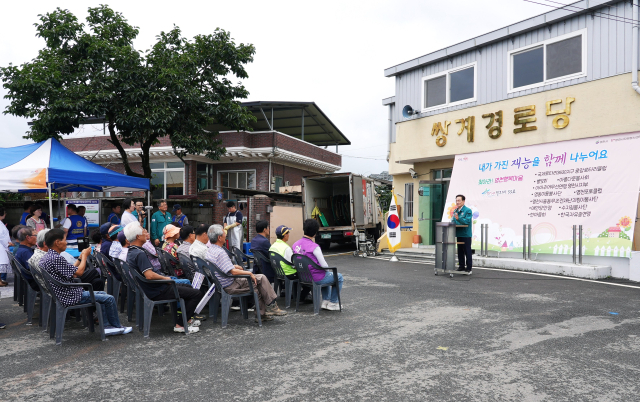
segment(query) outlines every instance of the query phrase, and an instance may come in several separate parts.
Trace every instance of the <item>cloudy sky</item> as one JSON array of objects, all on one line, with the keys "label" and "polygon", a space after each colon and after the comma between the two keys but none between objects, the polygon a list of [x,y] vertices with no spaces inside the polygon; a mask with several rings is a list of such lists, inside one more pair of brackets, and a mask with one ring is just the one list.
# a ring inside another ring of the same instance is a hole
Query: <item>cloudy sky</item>
[{"label": "cloudy sky", "polygon": [[[350,0],[314,2],[286,1],[154,1],[98,1],[33,0],[3,4],[3,17],[0,26],[0,65],[19,64],[29,61],[45,43],[35,36],[34,23],[38,21],[38,14],[52,11],[56,6],[68,9],[83,21],[88,7],[104,3],[123,13],[130,23],[141,28],[135,46],[140,50],[146,50],[153,44],[157,33],[171,29],[174,24],[181,27],[186,37],[210,33],[217,27],[230,31],[236,42],[253,43],[257,50],[254,63],[248,66],[249,78],[245,83],[252,101],[314,101],[352,142],[351,146],[340,147],[339,151],[343,156],[343,170],[367,174],[387,171],[387,110],[380,104],[383,98],[394,95],[394,78],[384,78],[383,69],[422,55],[550,10],[546,7],[519,0],[494,0],[354,1]],[[9,147],[27,143],[22,137],[27,129],[27,120],[0,114],[0,146]],[[101,134],[103,127],[86,127],[83,134]],[[5,110],[8,101],[0,98],[0,109]],[[0,95],[4,96],[5,90],[0,87]]]}]

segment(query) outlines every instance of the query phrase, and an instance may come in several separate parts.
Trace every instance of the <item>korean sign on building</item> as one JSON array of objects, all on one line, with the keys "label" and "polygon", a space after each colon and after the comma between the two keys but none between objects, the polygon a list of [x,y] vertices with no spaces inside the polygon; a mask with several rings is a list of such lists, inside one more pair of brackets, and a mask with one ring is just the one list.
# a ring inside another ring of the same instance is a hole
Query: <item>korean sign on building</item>
[{"label": "korean sign on building", "polygon": [[532,224],[532,252],[550,254],[572,254],[572,225],[583,225],[583,255],[630,257],[640,184],[640,159],[633,154],[640,146],[640,132],[632,133],[536,145],[456,156],[443,221],[449,221],[455,205],[455,195],[465,194],[467,205],[473,212],[473,247],[480,248],[480,224],[489,224],[489,249],[504,251],[522,251],[522,224]]}]

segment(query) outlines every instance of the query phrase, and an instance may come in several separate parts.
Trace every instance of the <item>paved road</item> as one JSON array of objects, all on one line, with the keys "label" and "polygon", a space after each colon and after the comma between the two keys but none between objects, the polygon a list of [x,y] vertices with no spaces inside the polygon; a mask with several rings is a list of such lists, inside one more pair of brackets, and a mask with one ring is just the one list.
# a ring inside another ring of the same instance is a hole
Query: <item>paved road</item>
[{"label": "paved road", "polygon": [[187,336],[173,333],[168,316],[153,318],[151,338],[145,340],[139,332],[102,341],[75,322],[67,323],[63,347],[58,347],[36,327],[24,326],[25,314],[9,299],[0,300],[0,319],[10,325],[0,332],[0,400],[139,400],[146,401],[203,400],[286,401],[394,400],[481,401],[637,401],[640,372],[640,313],[638,303],[640,289],[510,272],[475,269],[472,277],[451,278],[434,275],[430,266],[339,256],[329,258],[345,275],[344,299],[345,312],[325,312],[313,317],[311,305],[258,329],[254,321],[243,321],[239,313],[232,313],[229,327],[224,331],[210,320],[203,323],[203,332]]}]

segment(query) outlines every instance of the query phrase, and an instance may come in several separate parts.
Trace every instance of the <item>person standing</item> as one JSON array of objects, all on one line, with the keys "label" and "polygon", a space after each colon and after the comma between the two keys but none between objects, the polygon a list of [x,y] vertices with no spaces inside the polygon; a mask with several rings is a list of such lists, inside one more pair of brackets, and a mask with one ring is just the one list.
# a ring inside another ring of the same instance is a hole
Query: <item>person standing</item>
[{"label": "person standing", "polygon": [[236,204],[232,201],[227,202],[228,214],[225,216],[223,221],[225,230],[228,231],[229,245],[229,249],[234,246],[238,248],[239,250],[243,250],[242,246],[243,242],[243,228],[242,224],[243,220],[243,216],[241,212],[236,209]]},{"label": "person standing", "polygon": [[114,203],[111,207],[112,212],[111,213],[108,217],[107,221],[115,225],[120,225],[120,219],[118,215],[120,214],[121,210],[121,206]]},{"label": "person standing", "polygon": [[166,200],[161,200],[158,206],[159,210],[152,215],[151,228],[151,241],[154,246],[159,247],[164,239],[163,234],[164,227],[171,223],[171,214],[167,212],[168,207]]},{"label": "person standing", "polygon": [[458,256],[459,266],[458,271],[465,271],[471,273],[472,269],[472,251],[471,247],[472,229],[472,213],[471,209],[465,206],[466,199],[464,195],[456,195],[456,209],[454,212],[451,222],[457,225],[466,225],[466,227],[457,227],[456,232],[457,242],[461,242],[464,244],[458,244]]},{"label": "person standing", "polygon": [[[85,215],[86,213],[86,207],[84,206],[80,206],[76,209],[78,210],[78,215],[84,219],[85,230],[84,233],[84,237],[87,237],[88,235],[88,221]],[[44,218],[46,223],[46,218],[43,217],[43,220]]]},{"label": "person standing", "polygon": [[146,219],[146,213],[144,209],[144,203],[141,201],[136,201],[135,204],[135,209],[132,213],[132,214],[138,221],[142,227],[146,229],[147,220]]},{"label": "person standing", "polygon": [[10,234],[3,221],[6,216],[6,212],[4,207],[0,206],[0,287],[4,287],[8,285],[7,279],[7,275],[10,270],[10,264],[7,252],[9,250],[10,240]]},{"label": "person standing", "polygon": [[68,204],[67,209],[68,217],[64,221],[63,225],[63,229],[66,234],[66,241],[69,246],[76,246],[78,238],[84,237],[86,220],[82,217],[77,214],[77,208],[75,204]]},{"label": "person standing", "polygon": [[130,198],[126,198],[123,202],[122,205],[123,212],[122,213],[120,225],[123,227],[132,222],[139,222],[138,218],[133,215],[135,208],[135,203]]},{"label": "person standing", "polygon": [[40,231],[46,228],[46,222],[41,218],[42,212],[42,208],[36,204],[30,208],[30,214],[26,221],[26,226],[30,227],[34,230],[36,235]]},{"label": "person standing", "polygon": [[20,225],[22,225],[26,226],[26,220],[29,215],[31,212],[31,207],[33,206],[33,202],[29,201],[25,201],[27,202],[24,202],[23,207],[24,212],[22,213],[20,221]]},{"label": "person standing", "polygon": [[178,227],[183,227],[190,224],[189,223],[187,216],[182,213],[182,209],[180,204],[175,204],[173,207],[172,212],[174,215],[172,219],[172,222],[177,224],[180,226]]}]

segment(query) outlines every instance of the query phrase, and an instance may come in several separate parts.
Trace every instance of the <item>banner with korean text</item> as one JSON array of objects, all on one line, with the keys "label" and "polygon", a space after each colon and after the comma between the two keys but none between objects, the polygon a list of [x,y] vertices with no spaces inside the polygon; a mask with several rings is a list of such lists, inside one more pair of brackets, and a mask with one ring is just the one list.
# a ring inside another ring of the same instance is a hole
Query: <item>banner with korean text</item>
[{"label": "banner with korean text", "polygon": [[640,184],[640,133],[630,133],[462,155],[456,156],[442,221],[449,221],[455,208],[455,195],[465,194],[467,206],[473,210],[473,232],[472,247],[480,249],[480,224],[489,224],[489,250],[522,252],[523,243],[522,224],[530,224],[532,228],[531,239],[532,253],[559,254],[571,254],[573,242],[572,225],[583,225],[583,255],[630,257]]}]

